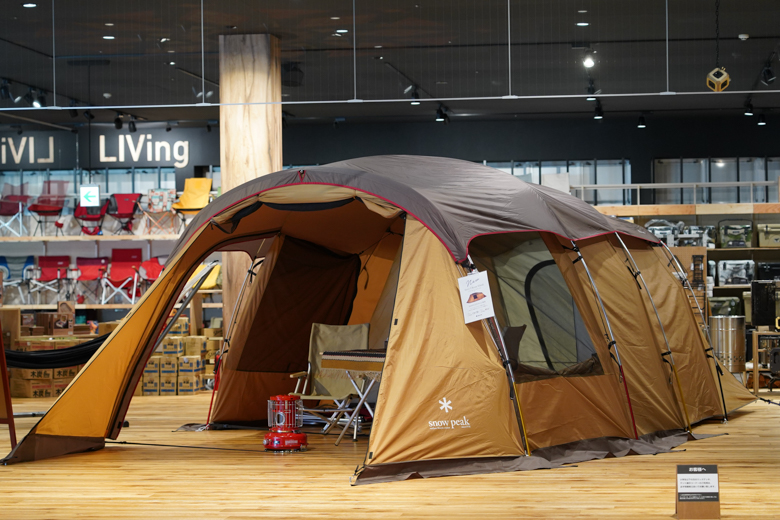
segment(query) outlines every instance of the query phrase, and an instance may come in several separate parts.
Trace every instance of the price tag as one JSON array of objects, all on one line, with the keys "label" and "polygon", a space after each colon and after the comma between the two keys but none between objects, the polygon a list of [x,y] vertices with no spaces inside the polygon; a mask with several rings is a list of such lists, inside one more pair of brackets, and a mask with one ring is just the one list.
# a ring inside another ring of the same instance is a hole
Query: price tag
[{"label": "price tag", "polygon": [[465,322],[467,324],[495,316],[490,290],[487,272],[476,272],[458,279],[460,294]]}]

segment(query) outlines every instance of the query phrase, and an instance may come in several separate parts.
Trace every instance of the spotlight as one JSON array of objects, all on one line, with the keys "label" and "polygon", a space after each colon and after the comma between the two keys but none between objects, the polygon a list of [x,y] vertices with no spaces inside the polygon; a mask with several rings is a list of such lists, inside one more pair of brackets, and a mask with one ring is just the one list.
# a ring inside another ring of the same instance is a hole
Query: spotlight
[{"label": "spotlight", "polygon": [[74,118],[78,117],[78,112],[75,107],[76,105],[76,101],[71,99],[70,103],[69,114],[72,118]]},{"label": "spotlight", "polygon": [[593,117],[595,120],[599,120],[603,119],[603,110],[601,104],[597,101],[595,112]]},{"label": "spotlight", "polygon": [[417,88],[416,88],[412,91],[411,96],[411,105],[420,105],[419,96],[419,94]]},{"label": "spotlight", "polygon": [[751,103],[747,103],[745,106],[744,116],[753,116],[754,114],[753,107]]},{"label": "spotlight", "polygon": [[[17,98],[17,100],[22,100],[26,102],[29,106],[33,106],[34,103],[33,90],[32,88],[29,88],[27,92],[21,98]],[[15,100],[15,104],[19,102]]]},{"label": "spotlight", "polygon": [[777,78],[768,64],[763,69],[761,73],[761,82],[765,85],[769,86]]},{"label": "spotlight", "polygon": [[115,127],[115,129],[120,130],[123,128],[123,122],[121,118],[121,114],[119,113],[118,112],[113,122]]},{"label": "spotlight", "polygon": [[8,81],[4,79],[3,81],[2,79],[2,85],[0,85],[0,99],[10,99],[12,98]]},{"label": "spotlight", "polygon": [[40,90],[38,92],[38,97],[33,101],[33,105],[37,108],[46,107],[46,97],[44,91]]},{"label": "spotlight", "polygon": [[757,124],[760,126],[766,126],[767,122],[766,123],[766,118],[764,114],[761,114],[759,117]]},{"label": "spotlight", "polygon": [[168,124],[167,122],[165,130],[166,132],[170,132],[172,129],[169,122]]},{"label": "spotlight", "polygon": [[447,114],[446,115],[446,111],[443,107],[439,107],[437,110],[436,117],[436,122],[443,122],[444,124],[448,124],[449,122],[449,118]]},{"label": "spotlight", "polygon": [[206,131],[210,133],[212,130],[212,128],[210,124],[207,124],[206,127]]},{"label": "spotlight", "polygon": [[134,120],[131,120],[128,125],[128,129],[130,133],[132,133],[136,132],[137,128],[136,129],[136,124]]},{"label": "spotlight", "polygon": [[583,65],[587,68],[592,68],[595,64],[592,51],[587,51],[584,56],[583,59]]},{"label": "spotlight", "polygon": [[94,115],[91,113],[92,112],[88,110],[84,112],[84,117],[89,121],[93,120],[94,119]]},{"label": "spotlight", "polygon": [[642,129],[646,128],[646,124],[644,116],[640,116],[638,120],[637,128]]},{"label": "spotlight", "polygon": [[592,79],[589,79],[589,85],[587,88],[588,97],[586,97],[587,102],[588,101],[596,101],[597,99],[595,95],[597,93]]}]

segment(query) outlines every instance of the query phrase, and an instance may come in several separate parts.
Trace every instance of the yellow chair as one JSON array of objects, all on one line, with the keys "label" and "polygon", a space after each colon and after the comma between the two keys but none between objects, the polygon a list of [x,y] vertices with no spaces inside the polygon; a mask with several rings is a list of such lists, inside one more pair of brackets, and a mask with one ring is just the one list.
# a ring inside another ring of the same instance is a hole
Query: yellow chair
[{"label": "yellow chair", "polygon": [[171,208],[182,220],[186,225],[186,215],[194,215],[206,206],[210,201],[210,193],[212,180],[208,178],[187,178],[185,182],[184,190],[178,201],[172,204]]},{"label": "yellow chair", "polygon": [[[203,283],[200,287],[200,290],[211,290],[219,288],[220,284],[219,279],[221,272],[221,264],[217,264],[211,271],[208,275]],[[197,266],[191,278],[197,276],[199,272],[203,270],[206,266],[205,264],[201,264]]]}]

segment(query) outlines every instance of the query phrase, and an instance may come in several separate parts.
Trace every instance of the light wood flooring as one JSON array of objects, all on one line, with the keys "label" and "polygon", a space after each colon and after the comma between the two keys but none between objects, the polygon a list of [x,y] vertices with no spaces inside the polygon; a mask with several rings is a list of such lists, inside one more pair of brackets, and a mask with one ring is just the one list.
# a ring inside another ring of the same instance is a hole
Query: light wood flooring
[{"label": "light wood flooring", "polygon": [[[575,467],[537,471],[440,478],[350,487],[349,480],[356,466],[362,462],[367,443],[365,436],[356,443],[347,440],[336,448],[331,437],[310,434],[311,450],[305,453],[275,454],[262,452],[262,433],[253,431],[173,432],[181,424],[205,421],[209,395],[183,397],[134,397],[128,416],[130,427],[125,428],[119,440],[178,445],[219,447],[254,451],[228,451],[131,445],[109,445],[104,450],[0,468],[0,518],[164,519],[323,518],[496,518],[637,519],[674,517],[675,465],[679,463],[719,463],[723,518],[780,518],[780,407],[759,402],[742,409],[726,426],[715,421],[695,428],[697,432],[730,434],[685,444],[679,452],[654,456],[634,456],[581,463]],[[51,401],[15,399],[16,412],[44,410]],[[10,446],[5,425],[0,427],[0,450],[6,453]],[[21,419],[18,424],[20,438],[38,419]],[[779,399],[780,390],[763,396]]]}]

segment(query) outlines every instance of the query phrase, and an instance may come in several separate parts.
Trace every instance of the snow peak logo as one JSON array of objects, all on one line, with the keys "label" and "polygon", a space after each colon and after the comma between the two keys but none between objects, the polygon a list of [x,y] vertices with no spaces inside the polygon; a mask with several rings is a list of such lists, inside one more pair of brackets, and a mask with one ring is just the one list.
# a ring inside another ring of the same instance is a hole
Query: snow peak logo
[{"label": "snow peak logo", "polygon": [[[456,427],[465,428],[470,428],[469,422],[465,415],[461,418],[457,419],[437,420],[428,422],[430,430],[455,429]],[[448,414],[453,409],[452,402],[445,397],[438,401],[439,409]]]}]

